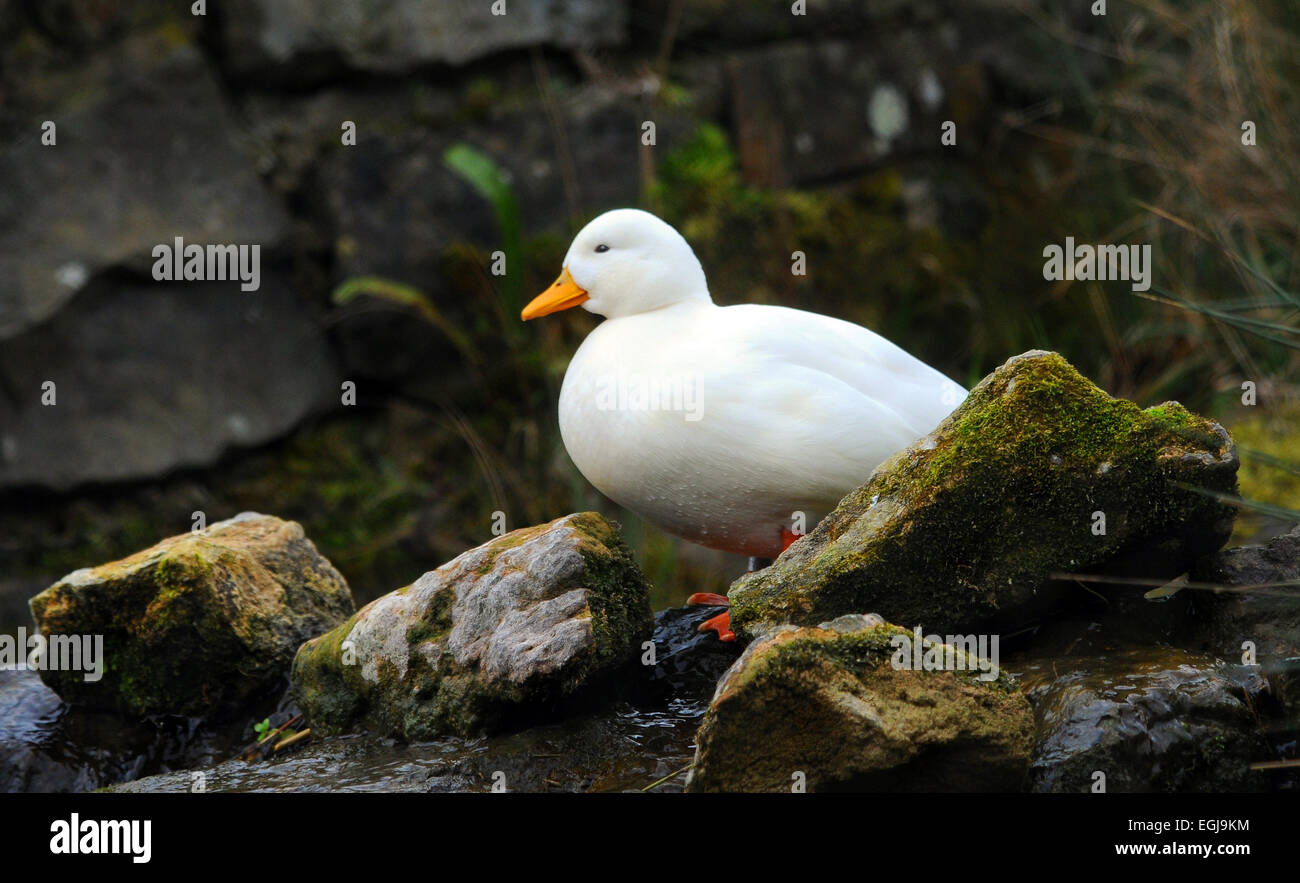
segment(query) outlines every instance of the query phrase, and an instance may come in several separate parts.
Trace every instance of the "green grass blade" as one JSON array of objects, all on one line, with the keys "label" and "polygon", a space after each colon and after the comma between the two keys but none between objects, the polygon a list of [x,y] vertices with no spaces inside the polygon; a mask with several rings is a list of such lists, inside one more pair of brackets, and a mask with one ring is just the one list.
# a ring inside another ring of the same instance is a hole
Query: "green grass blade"
[{"label": "green grass blade", "polygon": [[1288,522],[1300,522],[1300,511],[1244,498],[1234,495],[1184,483],[1174,483],[1177,487],[1207,496],[1240,508],[1258,512],[1267,516]]},{"label": "green grass blade", "polygon": [[1258,450],[1243,448],[1238,449],[1252,459],[1269,466],[1300,476],[1300,463],[1295,463]]},{"label": "green grass blade", "polygon": [[478,355],[469,338],[440,312],[426,294],[410,285],[384,277],[374,276],[364,276],[347,279],[332,291],[332,300],[337,305],[342,306],[362,296],[370,296],[413,309],[445,335],[470,363],[479,363]]}]

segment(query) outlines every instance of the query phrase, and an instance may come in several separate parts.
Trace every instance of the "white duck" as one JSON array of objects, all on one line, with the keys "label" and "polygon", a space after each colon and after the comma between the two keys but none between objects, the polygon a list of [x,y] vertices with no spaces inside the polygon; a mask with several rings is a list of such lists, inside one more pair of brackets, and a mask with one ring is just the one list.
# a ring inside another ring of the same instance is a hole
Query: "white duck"
[{"label": "white duck", "polygon": [[[602,493],[666,531],[708,547],[770,560],[830,511],[846,493],[863,484],[877,464],[932,429],[966,397],[965,389],[874,332],[846,321],[786,307],[749,304],[719,307],[712,301],[701,264],[684,238],[671,226],[644,210],[618,209],[595,217],[574,238],[557,281],[522,310],[524,321],[576,306],[606,317],[584,340],[567,368],[559,400],[559,422],[564,445],[579,470]],[[729,640],[726,613],[704,624]],[[694,602],[726,604],[725,596],[698,595]]]}]

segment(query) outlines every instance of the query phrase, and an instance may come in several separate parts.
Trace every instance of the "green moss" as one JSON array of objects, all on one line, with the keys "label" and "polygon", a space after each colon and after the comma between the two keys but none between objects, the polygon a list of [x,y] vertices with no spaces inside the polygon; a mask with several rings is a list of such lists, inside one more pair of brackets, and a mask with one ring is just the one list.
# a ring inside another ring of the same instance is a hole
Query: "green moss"
[{"label": "green moss", "polygon": [[113,709],[135,716],[165,713],[218,717],[238,712],[241,704],[281,681],[299,641],[352,608],[347,586],[301,535],[297,526],[271,519],[227,525],[209,535],[181,534],[125,559],[95,568],[89,576],[59,583],[32,600],[33,615],[44,634],[103,634],[108,663],[102,681],[86,686],[79,672],[42,672],[42,676],[65,698],[99,709]]},{"label": "green moss", "polygon": [[810,791],[847,787],[871,790],[1002,790],[1021,786],[1027,765],[1034,722],[1029,703],[1004,672],[994,682],[984,682],[961,650],[953,647],[953,656],[972,668],[965,671],[914,671],[893,668],[893,638],[912,634],[896,626],[884,625],[848,633],[812,628],[783,631],[757,640],[723,680],[700,729],[695,766],[688,791],[789,791],[794,770],[803,773]]},{"label": "green moss", "polygon": [[406,641],[412,646],[428,641],[438,642],[444,639],[452,628],[451,612],[456,599],[453,587],[447,587],[435,593],[429,605],[418,622],[407,631]]},{"label": "green moss", "polygon": [[581,537],[579,548],[586,566],[585,578],[595,646],[593,665],[605,666],[649,636],[653,629],[653,616],[648,603],[650,587],[624,544],[616,526],[598,514],[589,512],[575,515],[572,522]]},{"label": "green moss", "polygon": [[[963,631],[995,621],[1006,627],[1022,626],[1060,602],[1065,587],[1050,585],[1052,572],[1087,572],[1122,554],[1152,553],[1152,572],[1187,567],[1192,559],[1221,545],[1231,524],[1232,509],[1180,485],[1190,484],[1230,493],[1237,467],[1221,429],[1172,402],[1144,412],[1132,403],[1108,397],[1054,353],[1018,357],[986,379],[930,437],[893,457],[772,568],[741,579],[730,592],[733,624],[751,635],[761,622],[815,623],[844,613],[871,610],[908,625]],[[1106,533],[1094,533],[1092,512],[1105,512]]]},{"label": "green moss", "polygon": [[[766,676],[781,669],[790,672],[806,669],[818,660],[824,659],[859,678],[869,678],[890,664],[897,651],[894,639],[898,637],[915,638],[912,632],[889,623],[872,628],[848,633],[840,633],[817,629],[807,629],[792,639],[774,641],[772,651],[765,655],[761,666],[752,666],[734,683],[728,682],[728,689],[738,688],[751,681],[761,672]],[[952,648],[952,654],[959,664],[951,673],[953,677],[977,682],[986,687],[1003,691],[1017,691],[1014,681],[1003,671],[995,681],[981,681],[977,662],[959,648]],[[945,645],[925,640],[922,651]]]}]

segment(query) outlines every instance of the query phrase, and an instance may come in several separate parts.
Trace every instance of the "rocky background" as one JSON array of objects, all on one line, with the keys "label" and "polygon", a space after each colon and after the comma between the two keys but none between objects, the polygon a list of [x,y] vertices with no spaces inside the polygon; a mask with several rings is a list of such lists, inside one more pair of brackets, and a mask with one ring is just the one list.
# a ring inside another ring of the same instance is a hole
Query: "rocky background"
[{"label": "rocky background", "polygon": [[[1072,0],[809,0],[805,6],[744,0],[504,0],[504,16],[487,0],[209,0],[198,15],[188,1],[0,0],[0,628],[108,634],[112,651],[101,683],[0,672],[0,790],[192,790],[197,769],[215,790],[488,790],[503,773],[511,790],[789,790],[794,768],[810,788],[1087,791],[1103,769],[1114,791],[1295,789],[1297,616],[1294,593],[1251,588],[1295,582],[1300,564],[1300,416],[1295,219],[1300,216],[1300,10],[1285,1],[1109,2],[1104,16]],[[718,302],[777,302],[844,317],[877,330],[976,390],[962,411],[874,476],[771,569],[737,581],[744,563],[669,539],[598,496],[571,467],[557,436],[554,405],[568,356],[595,320],[578,311],[524,327],[518,308],[553,278],[572,232],[599,211],[631,204],[661,213],[695,244]],[[940,632],[989,625],[996,612],[1008,643],[995,680],[886,666],[886,643],[921,619]],[[1151,244],[1154,286],[1044,280],[1043,247],[1066,240]],[[260,245],[262,286],[153,280],[151,250],[172,240]],[[696,627],[717,609],[678,607],[688,594],[730,589],[741,642],[727,646]],[[1073,544],[1077,495],[1104,499],[1117,527],[1105,543]],[[806,253],[807,276],[790,274],[794,250]],[[1057,457],[1035,466],[1045,438]]]},{"label": "rocky background", "polygon": [[[525,328],[517,320],[519,302],[552,279],[571,233],[598,211],[633,204],[659,211],[695,243],[719,301],[787,303],[868,324],[961,381],[973,383],[1012,354],[1037,346],[1061,352],[1108,391],[1148,405],[1175,398],[1224,422],[1245,449],[1295,461],[1295,351],[1188,309],[1136,297],[1125,285],[1044,282],[1042,246],[1064,240],[1154,242],[1157,284],[1191,300],[1250,298],[1264,284],[1213,246],[1227,241],[1272,284],[1293,285],[1297,174],[1292,141],[1295,10],[1282,5],[1113,3],[1102,18],[1080,3],[1026,0],[871,2],[811,0],[802,16],[786,5],[720,0],[510,0],[502,17],[487,2],[216,0],[198,17],[186,2],[0,0],[0,629],[29,624],[26,600],[76,568],[119,558],[192,526],[256,509],[299,521],[363,603],[488,539],[497,511],[510,529],[593,508],[615,517],[653,586],[656,611],[694,591],[724,591],[741,562],[677,543],[602,500],[570,466],[556,435],[554,402],[567,357],[594,320],[584,313]],[[152,280],[150,249],[174,239],[261,244],[261,288]],[[1300,478],[1244,453],[1242,494],[1294,509]],[[1286,521],[1244,513],[1242,536],[1280,534]],[[1260,147],[1253,153],[1237,144],[1240,118],[1258,122]],[[789,274],[792,250],[807,252],[808,276]],[[1258,405],[1239,402],[1242,380],[1258,383]],[[488,271],[495,250],[508,256],[506,277]],[[57,406],[42,405],[42,383],[57,383]],[[943,122],[956,123],[956,145],[940,145]],[[1237,42],[1225,49],[1213,37],[1229,24]],[[57,124],[57,144],[41,143],[44,121]],[[356,405],[342,404],[343,382],[355,383]],[[642,144],[644,122],[655,123],[655,144]]]}]

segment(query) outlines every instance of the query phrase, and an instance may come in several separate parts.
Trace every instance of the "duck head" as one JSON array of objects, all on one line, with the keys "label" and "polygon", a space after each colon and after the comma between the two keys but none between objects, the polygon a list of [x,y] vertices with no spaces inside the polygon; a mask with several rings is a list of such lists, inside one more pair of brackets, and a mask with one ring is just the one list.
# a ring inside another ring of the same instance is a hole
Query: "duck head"
[{"label": "duck head", "polygon": [[563,269],[558,279],[524,308],[521,319],[528,320],[581,305],[585,310],[609,318],[634,315],[689,300],[711,301],[703,269],[690,246],[676,229],[652,214],[636,209],[620,209],[607,212],[593,219],[576,235],[564,260]]}]

